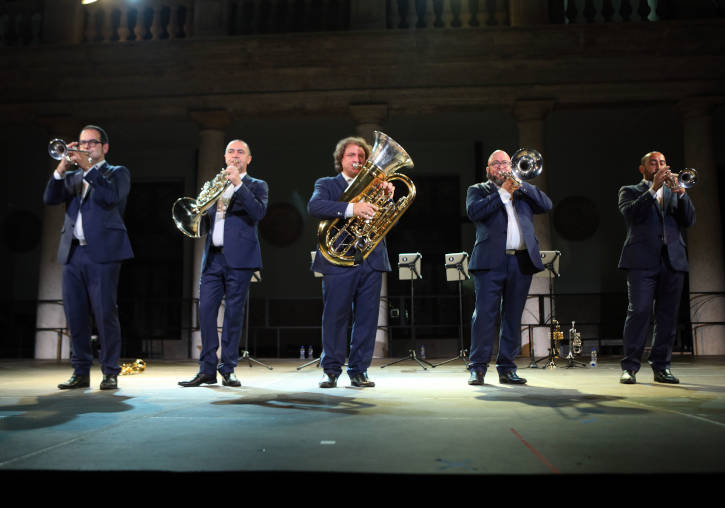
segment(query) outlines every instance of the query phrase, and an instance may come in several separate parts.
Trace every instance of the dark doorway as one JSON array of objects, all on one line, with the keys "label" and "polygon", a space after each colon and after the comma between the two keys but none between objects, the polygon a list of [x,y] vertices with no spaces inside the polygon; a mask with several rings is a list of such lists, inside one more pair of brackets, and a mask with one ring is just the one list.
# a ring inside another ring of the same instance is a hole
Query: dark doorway
[{"label": "dark doorway", "polygon": [[171,204],[184,193],[183,181],[167,182],[133,182],[124,217],[134,251],[134,259],[127,262],[122,267],[118,298],[123,341],[122,357],[151,357],[153,350],[153,340],[182,339],[183,283],[183,269],[184,237],[176,228],[171,218]]}]

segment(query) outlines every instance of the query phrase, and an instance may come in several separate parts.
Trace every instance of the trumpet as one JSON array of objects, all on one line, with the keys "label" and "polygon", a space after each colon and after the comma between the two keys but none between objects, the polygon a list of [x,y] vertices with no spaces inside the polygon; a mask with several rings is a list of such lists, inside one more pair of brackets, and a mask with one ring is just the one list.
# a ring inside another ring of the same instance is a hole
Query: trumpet
[{"label": "trumpet", "polygon": [[48,152],[51,157],[56,160],[61,160],[65,158],[68,162],[73,162],[69,156],[69,152],[76,152],[84,154],[88,157],[88,162],[91,163],[92,159],[89,151],[86,151],[75,148],[69,148],[64,140],[56,138],[49,142],[48,148]]},{"label": "trumpet", "polygon": [[695,186],[698,179],[697,171],[692,168],[685,168],[679,173],[669,173],[666,178],[664,183],[673,191],[677,191],[679,188],[683,188],[687,189]]},{"label": "trumpet", "polygon": [[516,151],[511,159],[511,170],[506,175],[507,178],[511,178],[520,188],[523,180],[527,180],[537,177],[543,170],[543,159],[540,153],[534,149],[526,148],[521,148]]}]

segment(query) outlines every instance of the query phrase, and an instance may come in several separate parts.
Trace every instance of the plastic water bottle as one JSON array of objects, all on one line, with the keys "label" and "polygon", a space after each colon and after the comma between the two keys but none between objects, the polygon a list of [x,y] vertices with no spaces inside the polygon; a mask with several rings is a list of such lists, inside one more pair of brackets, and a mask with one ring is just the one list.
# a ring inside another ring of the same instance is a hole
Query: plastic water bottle
[{"label": "plastic water bottle", "polygon": [[592,348],[591,352],[590,363],[590,367],[596,367],[597,365],[597,352],[595,348]]},{"label": "plastic water bottle", "polygon": [[309,345],[307,351],[307,358],[309,359],[313,359],[314,357],[314,353],[312,345]]},{"label": "plastic water bottle", "polygon": [[421,345],[420,348],[420,353],[419,357],[422,359],[424,359],[426,358],[425,353],[425,349],[424,345]]},{"label": "plastic water bottle", "polygon": [[305,359],[305,347],[303,346],[300,347],[299,359]]}]

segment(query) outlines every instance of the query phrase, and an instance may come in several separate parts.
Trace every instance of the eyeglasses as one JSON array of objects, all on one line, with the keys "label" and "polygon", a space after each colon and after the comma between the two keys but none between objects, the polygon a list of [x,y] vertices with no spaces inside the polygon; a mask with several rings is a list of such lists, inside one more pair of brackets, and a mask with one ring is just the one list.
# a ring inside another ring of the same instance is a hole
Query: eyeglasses
[{"label": "eyeglasses", "polygon": [[79,140],[78,142],[79,146],[84,146],[93,147],[98,144],[101,144],[101,141],[93,139],[89,140]]},{"label": "eyeglasses", "polygon": [[490,166],[497,167],[497,166],[500,167],[510,166],[510,161],[494,161],[490,163]]}]

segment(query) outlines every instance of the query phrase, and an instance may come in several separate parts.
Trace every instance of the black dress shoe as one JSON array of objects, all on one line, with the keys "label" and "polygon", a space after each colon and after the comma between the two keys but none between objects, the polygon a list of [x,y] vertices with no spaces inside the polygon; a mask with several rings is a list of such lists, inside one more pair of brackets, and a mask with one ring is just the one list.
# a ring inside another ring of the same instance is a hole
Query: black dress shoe
[{"label": "black dress shoe", "polygon": [[104,375],[101,383],[100,384],[100,389],[105,390],[118,389],[117,379],[117,375]]},{"label": "black dress shoe", "polygon": [[654,381],[661,383],[674,384],[679,384],[679,379],[674,376],[671,372],[669,368],[658,370],[653,369],[654,377]]},{"label": "black dress shoe", "polygon": [[213,384],[217,383],[216,375],[212,374],[207,374],[200,372],[190,381],[182,381],[178,382],[179,385],[185,387],[197,387],[203,384]]},{"label": "black dress shoe", "polygon": [[620,379],[620,383],[625,384],[636,384],[636,379],[635,372],[631,370],[623,370]]},{"label": "black dress shoe", "polygon": [[338,376],[334,374],[328,373],[323,373],[323,377],[319,383],[319,388],[335,388],[337,385],[337,380]]},{"label": "black dress shoe", "polygon": [[58,388],[62,390],[67,389],[86,388],[90,386],[90,375],[78,375],[74,373],[69,379],[69,380],[64,383],[59,384]]},{"label": "black dress shoe", "polygon": [[241,383],[238,379],[233,371],[226,373],[220,373],[222,377],[222,382],[223,386],[237,387],[241,387]]},{"label": "black dress shoe", "polygon": [[512,370],[499,374],[499,382],[503,384],[526,384],[527,380],[518,376],[515,370]]},{"label": "black dress shoe", "polygon": [[369,380],[366,373],[360,373],[350,377],[351,382],[352,386],[359,387],[374,387],[375,383]]},{"label": "black dress shoe", "polygon": [[483,385],[484,381],[485,371],[479,370],[470,370],[470,376],[468,382],[469,385]]}]

